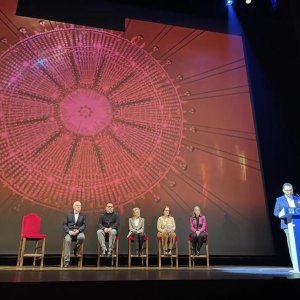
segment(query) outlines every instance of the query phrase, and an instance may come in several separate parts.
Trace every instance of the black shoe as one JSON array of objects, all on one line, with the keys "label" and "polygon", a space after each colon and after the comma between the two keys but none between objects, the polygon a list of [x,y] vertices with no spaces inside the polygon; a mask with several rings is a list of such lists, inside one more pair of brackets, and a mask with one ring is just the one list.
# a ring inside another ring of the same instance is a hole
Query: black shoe
[{"label": "black shoe", "polygon": [[69,268],[69,261],[65,261],[64,264],[63,268],[64,267],[65,268]]}]

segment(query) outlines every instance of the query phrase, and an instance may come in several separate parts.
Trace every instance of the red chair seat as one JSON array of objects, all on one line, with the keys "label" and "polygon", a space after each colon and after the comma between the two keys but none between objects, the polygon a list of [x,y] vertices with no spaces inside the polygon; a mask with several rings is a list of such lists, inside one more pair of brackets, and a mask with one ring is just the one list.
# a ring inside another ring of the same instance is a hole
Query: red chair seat
[{"label": "red chair seat", "polygon": [[46,238],[46,234],[34,233],[25,233],[27,234],[22,234],[22,238],[33,239],[41,239]]},{"label": "red chair seat", "polygon": [[[130,241],[134,241],[134,237],[133,236],[129,236],[126,238]],[[149,237],[145,235],[144,237],[144,241],[150,240],[149,239]]]}]

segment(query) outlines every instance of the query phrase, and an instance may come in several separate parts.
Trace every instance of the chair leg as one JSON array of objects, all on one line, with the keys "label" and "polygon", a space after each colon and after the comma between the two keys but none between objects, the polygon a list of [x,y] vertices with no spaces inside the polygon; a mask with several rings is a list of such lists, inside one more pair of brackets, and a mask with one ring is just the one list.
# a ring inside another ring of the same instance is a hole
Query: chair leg
[{"label": "chair leg", "polygon": [[191,243],[189,239],[188,241],[188,254],[189,268],[191,268]]},{"label": "chair leg", "polygon": [[176,253],[176,267],[178,270],[178,241],[177,239],[175,243],[176,247],[176,251],[175,249]]},{"label": "chair leg", "polygon": [[61,259],[60,268],[62,269],[63,268],[64,260],[65,245],[65,239],[63,238],[62,250],[61,255]]},{"label": "chair leg", "polygon": [[206,243],[206,255],[207,263],[207,267],[208,269],[210,265],[209,262],[209,254],[208,243]]},{"label": "chair leg", "polygon": [[37,240],[35,243],[34,260],[33,258],[33,267],[35,267],[36,263],[37,256],[36,258],[36,256],[38,252],[39,245],[39,241]]},{"label": "chair leg", "polygon": [[100,264],[100,246],[98,241],[97,245],[98,243],[97,247],[98,251],[97,249],[97,257],[98,255],[97,262],[97,268],[99,268]]},{"label": "chair leg", "polygon": [[146,240],[146,268],[150,267],[149,266],[149,249],[148,246],[149,248],[148,242],[150,241]]},{"label": "chair leg", "polygon": [[158,259],[159,269],[161,269],[161,240],[158,240]]},{"label": "chair leg", "polygon": [[84,242],[83,242],[80,247],[80,256],[78,260],[78,267],[82,269],[83,265],[83,254]]},{"label": "chair leg", "polygon": [[22,245],[20,259],[20,264],[19,266],[22,271],[23,263],[24,255],[26,244],[26,238],[23,238],[22,241]]},{"label": "chair leg", "polygon": [[44,237],[42,241],[41,257],[40,267],[41,271],[43,268],[44,262],[45,248],[46,240]]},{"label": "chair leg", "polygon": [[128,239],[128,267],[131,268],[131,241],[132,240]]},{"label": "chair leg", "polygon": [[20,260],[21,256],[22,244],[23,240],[24,239],[20,238],[19,247],[18,253],[17,266],[17,270],[20,266]]},{"label": "chair leg", "polygon": [[116,240],[116,268],[118,268],[118,264],[119,252],[119,240]]}]

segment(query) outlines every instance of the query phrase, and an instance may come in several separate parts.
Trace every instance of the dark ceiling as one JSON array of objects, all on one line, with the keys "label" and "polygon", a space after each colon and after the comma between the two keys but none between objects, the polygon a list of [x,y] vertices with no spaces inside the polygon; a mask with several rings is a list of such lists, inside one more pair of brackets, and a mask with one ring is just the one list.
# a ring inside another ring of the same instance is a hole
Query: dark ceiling
[{"label": "dark ceiling", "polygon": [[[227,30],[228,8],[225,0],[186,0],[182,1],[166,0],[83,0],[65,0],[61,1],[55,0],[48,1],[32,0],[18,0],[17,15],[39,18],[83,25],[95,27],[119,30],[124,30],[125,23],[123,19],[128,18],[137,19],[188,27],[201,27],[205,24],[219,31]],[[264,18],[280,18],[288,16],[291,0],[276,0],[277,5],[271,5],[275,0],[253,0],[250,5],[245,4],[245,0],[235,0],[232,6],[238,16],[243,19],[255,21]]]}]

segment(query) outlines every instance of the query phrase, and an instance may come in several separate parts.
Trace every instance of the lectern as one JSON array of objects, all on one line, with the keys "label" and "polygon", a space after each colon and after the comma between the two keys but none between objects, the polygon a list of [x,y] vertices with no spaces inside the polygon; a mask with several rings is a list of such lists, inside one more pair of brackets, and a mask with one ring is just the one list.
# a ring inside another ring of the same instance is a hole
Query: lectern
[{"label": "lectern", "polygon": [[299,269],[300,267],[300,207],[295,207],[297,208],[284,208],[281,210],[279,214],[279,218],[287,218],[289,236],[290,240],[291,255],[292,259],[293,269],[295,273],[300,273]]}]

